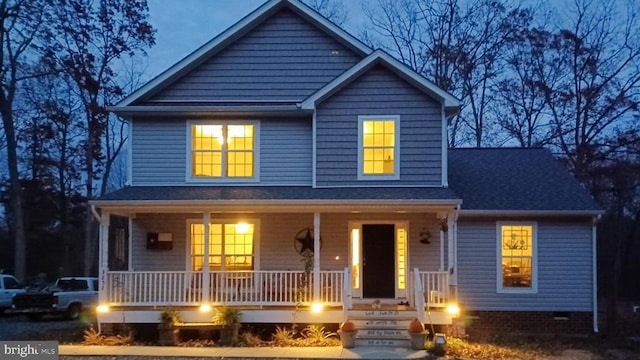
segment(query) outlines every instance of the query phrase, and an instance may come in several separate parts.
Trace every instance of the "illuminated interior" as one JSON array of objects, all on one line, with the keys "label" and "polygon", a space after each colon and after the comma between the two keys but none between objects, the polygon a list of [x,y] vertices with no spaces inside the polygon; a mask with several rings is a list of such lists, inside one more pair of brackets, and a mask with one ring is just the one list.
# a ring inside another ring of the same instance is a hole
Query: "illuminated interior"
[{"label": "illuminated interior", "polygon": [[501,240],[503,287],[531,287],[532,283],[533,236],[533,226],[502,226],[501,231]]},{"label": "illuminated interior", "polygon": [[192,125],[191,132],[192,160],[192,176],[197,177],[254,177],[254,125]]},{"label": "illuminated interior", "polygon": [[[209,259],[210,269],[215,270],[253,270],[254,244],[254,224],[244,223],[233,224],[210,224],[209,230],[209,249],[210,255]],[[201,270],[204,265],[204,224],[191,224],[190,228],[191,240],[191,265],[193,270]]]},{"label": "illuminated interior", "polygon": [[363,173],[370,175],[393,175],[395,167],[395,120],[368,120],[363,122]]},{"label": "illuminated interior", "polygon": [[397,268],[397,283],[398,289],[402,290],[406,289],[407,269],[407,232],[406,228],[402,226],[398,226],[396,232],[396,244],[397,262],[396,260]]},{"label": "illuminated interior", "polygon": [[355,290],[360,288],[360,278],[359,274],[360,264],[360,228],[355,228],[351,230],[351,252],[352,274],[352,286]]}]

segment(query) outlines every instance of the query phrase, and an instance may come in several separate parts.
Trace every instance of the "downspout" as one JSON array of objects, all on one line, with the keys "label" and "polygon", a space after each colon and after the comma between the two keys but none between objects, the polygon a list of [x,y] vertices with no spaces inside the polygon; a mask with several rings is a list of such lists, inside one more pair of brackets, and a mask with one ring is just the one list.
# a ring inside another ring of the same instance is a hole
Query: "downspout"
[{"label": "downspout", "polygon": [[592,290],[593,314],[593,327],[594,333],[599,333],[598,320],[598,309],[597,278],[597,225],[601,218],[601,215],[596,215],[598,216],[593,217],[592,224],[592,282],[593,286]]},{"label": "downspout", "polygon": [[91,211],[97,222],[102,223],[102,219],[100,214],[97,211],[95,205],[91,205]]}]

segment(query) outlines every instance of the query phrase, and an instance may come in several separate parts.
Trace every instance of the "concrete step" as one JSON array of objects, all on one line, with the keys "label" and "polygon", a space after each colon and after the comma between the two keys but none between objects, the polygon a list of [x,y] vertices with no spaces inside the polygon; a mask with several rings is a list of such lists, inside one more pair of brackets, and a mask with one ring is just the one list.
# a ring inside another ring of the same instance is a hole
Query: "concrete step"
[{"label": "concrete step", "polygon": [[384,319],[407,320],[411,320],[417,317],[417,311],[413,310],[406,310],[402,311],[398,310],[349,310],[349,319]]},{"label": "concrete step", "polygon": [[406,329],[361,329],[356,336],[356,338],[363,339],[410,339]]},{"label": "concrete step", "polygon": [[356,347],[366,347],[364,346],[373,347],[377,346],[382,347],[402,347],[404,348],[411,347],[411,343],[409,339],[360,339],[356,338],[355,343]]},{"label": "concrete step", "polygon": [[357,329],[384,329],[382,330],[389,329],[404,329],[404,330],[408,329],[411,320],[405,320],[383,319],[377,319],[371,318],[369,319],[356,319],[350,320],[353,322]]}]

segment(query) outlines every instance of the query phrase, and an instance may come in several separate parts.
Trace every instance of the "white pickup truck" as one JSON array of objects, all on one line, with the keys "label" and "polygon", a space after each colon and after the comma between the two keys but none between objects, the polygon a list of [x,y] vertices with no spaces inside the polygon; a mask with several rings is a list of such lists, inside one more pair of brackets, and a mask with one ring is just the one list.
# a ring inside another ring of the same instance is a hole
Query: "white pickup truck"
[{"label": "white pickup truck", "polygon": [[13,311],[19,313],[26,313],[30,319],[35,320],[39,319],[45,314],[61,314],[65,315],[67,319],[73,320],[78,319],[84,310],[90,310],[94,309],[98,301],[98,279],[94,277],[62,277],[57,280],[55,284],[48,292],[30,293],[19,294],[13,297]]},{"label": "white pickup truck", "polygon": [[12,306],[12,301],[13,297],[17,295],[25,292],[25,290],[18,280],[14,276],[6,274],[0,274],[0,314],[2,314],[6,309],[10,309]]}]

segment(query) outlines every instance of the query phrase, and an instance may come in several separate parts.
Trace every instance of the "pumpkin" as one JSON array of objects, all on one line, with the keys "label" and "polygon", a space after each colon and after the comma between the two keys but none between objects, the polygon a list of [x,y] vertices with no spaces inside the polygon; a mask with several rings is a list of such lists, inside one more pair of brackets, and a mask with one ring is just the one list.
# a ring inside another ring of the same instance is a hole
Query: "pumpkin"
[{"label": "pumpkin", "polygon": [[421,333],[425,331],[424,326],[417,318],[415,318],[410,322],[409,326],[409,330],[407,330],[411,333]]},{"label": "pumpkin", "polygon": [[354,323],[348,320],[341,324],[340,329],[343,332],[352,332],[356,331],[356,328]]}]

